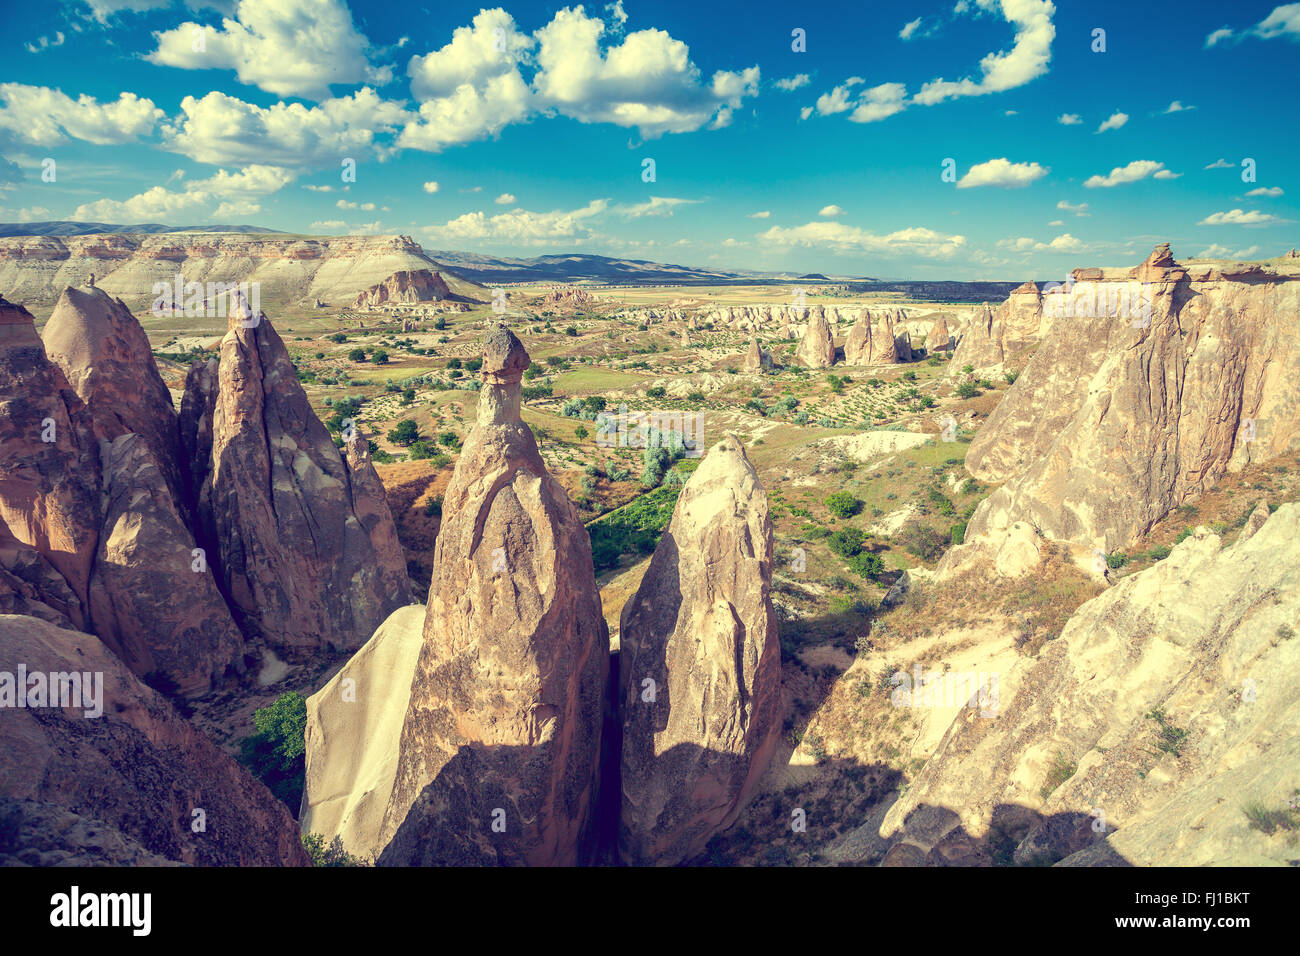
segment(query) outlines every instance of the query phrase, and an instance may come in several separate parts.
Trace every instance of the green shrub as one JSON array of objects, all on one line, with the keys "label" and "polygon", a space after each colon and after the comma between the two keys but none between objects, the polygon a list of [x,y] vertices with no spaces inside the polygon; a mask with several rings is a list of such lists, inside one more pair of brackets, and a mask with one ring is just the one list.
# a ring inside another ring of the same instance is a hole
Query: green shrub
[{"label": "green shrub", "polygon": [[833,493],[826,498],[824,503],[829,510],[838,517],[847,519],[856,514],[862,508],[862,502],[847,491],[842,490]]},{"label": "green shrub", "polygon": [[286,804],[296,819],[301,802],[305,771],[305,734],[306,712],[305,699],[295,692],[285,692],[269,706],[256,710],[254,715],[255,733],[241,741],[239,759],[279,799]]},{"label": "green shrub", "polygon": [[955,388],[955,395],[960,398],[967,399],[975,397],[980,394],[979,390],[975,383],[971,381],[963,381]]},{"label": "green shrub", "polygon": [[302,844],[313,867],[359,867],[368,865],[365,861],[346,852],[342,845],[341,836],[336,835],[330,843],[326,846],[323,835],[316,833],[302,835]]},{"label": "green shrub", "polygon": [[424,507],[424,515],[431,517],[440,517],[442,512],[442,506],[443,500],[441,496],[436,496],[428,498]]},{"label": "green shrub", "polygon": [[648,388],[646,393],[648,397],[655,399],[659,399],[664,397],[666,393],[666,389],[662,386],[653,386]]},{"label": "green shrub", "polygon": [[367,356],[365,350],[361,348],[355,348],[349,352],[348,355],[349,360],[355,363],[360,363],[365,362]]},{"label": "green shrub", "polygon": [[402,419],[387,435],[388,440],[395,445],[409,446],[421,438],[418,426],[414,420],[408,419]]}]

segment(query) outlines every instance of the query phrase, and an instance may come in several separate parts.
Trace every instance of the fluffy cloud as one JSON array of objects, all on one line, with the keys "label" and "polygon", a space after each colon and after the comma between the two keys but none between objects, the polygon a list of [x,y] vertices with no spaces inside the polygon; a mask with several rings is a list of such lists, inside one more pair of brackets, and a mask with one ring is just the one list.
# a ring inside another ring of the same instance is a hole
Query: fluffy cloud
[{"label": "fluffy cloud", "polygon": [[517,208],[490,217],[482,212],[468,213],[440,225],[426,227],[423,231],[430,239],[459,241],[496,242],[525,245],[565,244],[589,239],[593,236],[588,220],[607,212],[608,200],[598,199],[577,210],[537,213]]},{"label": "fluffy cloud", "polygon": [[1085,244],[1067,232],[1045,243],[1033,239],[1029,237],[1022,237],[997,241],[997,247],[1014,252],[1077,252],[1085,249]]},{"label": "fluffy cloud", "polygon": [[[153,221],[172,223],[194,219],[224,219],[245,217],[261,212],[261,207],[256,198],[274,193],[293,181],[297,173],[282,167],[254,164],[232,173],[222,169],[209,178],[190,182],[183,190],[169,190],[164,186],[157,186],[124,200],[101,199],[78,206],[73,215],[73,219],[130,223]],[[219,204],[210,216],[204,210],[214,202]]]},{"label": "fluffy cloud", "polygon": [[1082,121],[1080,116],[1077,114],[1064,113],[1057,118],[1057,122],[1062,125],[1079,125]]},{"label": "fluffy cloud", "polygon": [[1154,173],[1154,178],[1158,180],[1172,180],[1180,177],[1182,174],[1173,172],[1167,169],[1161,169]]},{"label": "fluffy cloud", "polygon": [[910,40],[920,27],[923,19],[918,17],[904,25],[897,36],[904,40]]},{"label": "fluffy cloud", "polygon": [[688,46],[660,29],[649,29],[628,33],[621,43],[600,49],[606,26],[600,19],[587,17],[580,7],[561,9],[549,24],[534,33],[539,45],[536,60],[540,68],[532,80],[540,107],[586,123],[605,122],[624,127],[637,127],[644,138],[696,130],[710,123],[716,127],[726,125],[732,112],[747,98],[757,94],[760,71],[756,66],[737,72],[718,71],[706,82],[697,66],[690,60]]},{"label": "fluffy cloud", "polygon": [[1212,48],[1220,42],[1233,37],[1233,31],[1225,27],[1213,31],[1206,37],[1205,48]]},{"label": "fluffy cloud", "polygon": [[150,134],[165,115],[151,100],[127,92],[121,93],[117,100],[102,103],[85,94],[75,100],[56,89],[13,83],[0,83],[0,133],[7,132],[19,141],[42,146],[57,145],[70,137],[99,145],[126,143]]},{"label": "fluffy cloud", "polygon": [[344,220],[325,220],[323,221],[316,221],[311,223],[309,228],[314,232],[319,231],[328,231],[340,229],[345,226]]},{"label": "fluffy cloud", "polygon": [[1247,212],[1240,209],[1234,209],[1229,211],[1212,213],[1197,224],[1202,225],[1226,225],[1230,224],[1247,226],[1262,225],[1282,221],[1276,216],[1256,210]]},{"label": "fluffy cloud", "polygon": [[1129,116],[1121,111],[1117,111],[1101,123],[1097,131],[1098,133],[1113,129],[1118,129],[1122,127],[1127,123]]},{"label": "fluffy cloud", "polygon": [[1062,200],[1057,203],[1056,208],[1073,213],[1077,216],[1089,216],[1088,210],[1089,203],[1072,204],[1067,200]]},{"label": "fluffy cloud", "polygon": [[[368,59],[369,41],[355,28],[350,10],[342,0],[240,0],[234,18],[223,18],[219,29],[189,21],[156,35],[157,47],[147,58],[153,63],[183,69],[232,69],[241,82],[281,96],[298,96],[320,100],[330,97],[329,84],[373,83],[383,85],[392,79],[391,67],[372,67]],[[201,41],[204,49],[193,49]]]},{"label": "fluffy cloud", "polygon": [[945,235],[926,228],[914,227],[883,235],[875,234],[837,222],[819,221],[791,228],[773,227],[758,235],[760,241],[779,246],[801,246],[826,248],[840,254],[876,253],[914,255],[931,258],[945,258],[956,254],[964,245],[965,237],[958,235]]},{"label": "fluffy cloud", "polygon": [[1029,163],[1013,163],[1005,158],[997,158],[972,166],[969,170],[957,183],[957,188],[969,188],[985,186],[994,186],[1006,188],[1017,188],[1026,186],[1048,173],[1049,169],[1035,162]]},{"label": "fluffy cloud", "polygon": [[423,184],[423,190],[427,193],[432,194],[438,192],[439,188],[439,183],[436,181],[428,181]]},{"label": "fluffy cloud", "polygon": [[775,82],[776,88],[786,92],[797,90],[810,83],[810,76],[807,74],[798,74],[792,77],[780,79]]},{"label": "fluffy cloud", "polygon": [[[824,116],[851,111],[849,118],[852,122],[865,123],[879,121],[906,109],[906,89],[902,83],[887,83],[864,89],[855,94],[854,88],[864,83],[863,78],[854,76],[847,79],[845,83],[820,96],[816,102],[815,109],[818,114]],[[806,119],[813,108],[806,108],[801,117]]]},{"label": "fluffy cloud", "polygon": [[1281,187],[1259,187],[1249,191],[1245,195],[1248,197],[1258,197],[1262,196],[1273,197],[1283,196],[1284,192]]},{"label": "fluffy cloud", "polygon": [[358,202],[340,199],[336,203],[336,207],[341,210],[375,211],[376,206],[373,202],[357,203]]},{"label": "fluffy cloud", "polygon": [[374,151],[376,134],[394,131],[408,115],[398,104],[384,100],[368,87],[348,96],[329,100],[310,108],[298,103],[277,103],[266,109],[213,90],[200,99],[188,95],[181,101],[181,114],[163,126],[164,147],[200,162],[217,164],[262,161],[288,165],[332,165],[337,168],[343,158],[361,159]]},{"label": "fluffy cloud", "polygon": [[983,11],[999,10],[1004,19],[1013,26],[1015,33],[1012,47],[1009,51],[990,53],[980,61],[981,77],[978,81],[968,78],[953,82],[941,78],[925,83],[912,101],[926,106],[951,98],[1001,92],[1024,85],[1047,72],[1055,30],[1052,19],[1056,7],[1048,0],[975,0]]},{"label": "fluffy cloud", "polygon": [[757,219],[765,219],[770,218],[771,213],[767,210],[762,210],[749,215],[748,218]]},{"label": "fluffy cloud", "polygon": [[65,35],[60,31],[55,31],[53,38],[42,35],[34,42],[28,42],[24,43],[24,48],[31,53],[38,53],[48,49],[55,48],[62,45],[65,41]]},{"label": "fluffy cloud", "polygon": [[1259,251],[1259,245],[1254,245],[1234,252],[1228,247],[1212,243],[1208,248],[1196,254],[1194,258],[1202,259],[1206,258],[1219,259],[1249,259]]},{"label": "fluffy cloud", "polygon": [[1115,168],[1107,175],[1094,175],[1086,180],[1083,185],[1087,188],[1109,188],[1138,181],[1158,172],[1164,168],[1164,163],[1146,160],[1140,160],[1131,162],[1125,166]]},{"label": "fluffy cloud", "polygon": [[1196,106],[1185,106],[1179,100],[1175,100],[1170,103],[1168,107],[1163,113],[1167,114],[1195,110]]},{"label": "fluffy cloud", "polygon": [[824,217],[836,217],[844,214],[844,210],[839,206],[835,204],[831,204],[824,207],[819,211],[818,215]]},{"label": "fluffy cloud", "polygon": [[1225,168],[1235,168],[1235,164],[1221,158],[1203,168],[1207,170]]},{"label": "fluffy cloud", "polygon": [[503,193],[495,198],[494,202],[499,205],[514,205],[516,202],[516,196],[510,193]]}]

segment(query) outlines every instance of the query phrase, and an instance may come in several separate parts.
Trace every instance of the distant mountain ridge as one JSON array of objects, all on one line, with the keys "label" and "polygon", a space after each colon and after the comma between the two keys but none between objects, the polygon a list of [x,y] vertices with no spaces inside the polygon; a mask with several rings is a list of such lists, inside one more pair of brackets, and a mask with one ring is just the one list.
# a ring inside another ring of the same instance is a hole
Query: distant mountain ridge
[{"label": "distant mountain ridge", "polygon": [[[484,283],[549,281],[566,282],[597,280],[610,283],[695,284],[748,283],[773,280],[788,281],[797,278],[794,272],[769,272],[711,269],[642,260],[609,257],[595,254],[567,253],[524,258],[497,256],[453,250],[429,250],[426,255],[446,264],[468,278]],[[851,281],[872,281],[861,278]]]}]

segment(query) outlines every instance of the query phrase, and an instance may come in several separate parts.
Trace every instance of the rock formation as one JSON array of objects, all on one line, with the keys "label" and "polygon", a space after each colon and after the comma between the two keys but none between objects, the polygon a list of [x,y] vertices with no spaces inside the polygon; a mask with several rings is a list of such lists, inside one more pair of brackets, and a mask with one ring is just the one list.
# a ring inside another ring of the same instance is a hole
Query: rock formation
[{"label": "rock formation", "polygon": [[354,302],[353,308],[374,308],[390,305],[412,305],[424,302],[440,301],[451,294],[447,284],[439,273],[426,269],[398,271],[387,277],[384,281],[372,286],[358,294]]},{"label": "rock formation", "polygon": [[892,312],[879,312],[874,315],[868,310],[863,310],[849,331],[845,346],[845,364],[860,366],[898,363],[899,359],[896,343]]},{"label": "rock formation", "polygon": [[927,766],[879,823],[848,838],[832,857],[902,864],[988,865],[996,848],[1019,863],[1164,866],[1283,865],[1296,857],[1284,834],[1255,830],[1243,808],[1252,803],[1279,811],[1293,795],[1300,766],[1300,701],[1292,691],[1300,677],[1300,644],[1292,636],[1300,605],[1300,505],[1286,503],[1254,534],[1225,549],[1217,536],[1202,528],[1158,564],[1128,577],[1078,609],[1059,638],[1047,644],[1037,660],[1024,660],[999,682],[996,720],[967,709],[957,718]]},{"label": "rock formation", "polygon": [[756,337],[751,336],[750,343],[743,357],[742,367],[745,372],[760,373],[771,368],[772,364],[771,353],[761,348]]},{"label": "rock formation", "polygon": [[753,793],[776,747],[781,728],[779,639],[770,590],[773,561],[772,530],[765,493],[739,442],[731,435],[714,444],[683,490],[636,595],[624,606],[620,624],[620,694],[623,709],[622,792],[619,850],[625,862],[673,865],[698,853],[712,836],[730,825]]},{"label": "rock formation", "polygon": [[65,290],[43,332],[47,352],[85,403],[98,441],[101,465],[97,472],[73,477],[100,484],[102,508],[96,558],[89,585],[90,625],[96,634],[136,673],[187,696],[205,692],[231,668],[240,670],[243,639],[202,556],[197,555],[178,464],[177,417],[142,328],[122,302],[93,287]]},{"label": "rock formation", "polygon": [[835,352],[831,328],[827,320],[824,308],[820,306],[814,306],[809,311],[809,322],[796,351],[796,359],[807,367],[814,368],[829,368],[835,363]]},{"label": "rock formation", "polygon": [[382,828],[380,865],[489,864],[569,865],[585,861],[591,852],[609,653],[608,636],[595,583],[588,534],[559,482],[547,472],[532,434],[519,418],[521,379],[530,359],[517,338],[501,325],[486,332],[478,420],[466,440],[444,499],[421,650],[400,741],[395,783]]},{"label": "rock formation", "polygon": [[0,298],[0,524],[7,528],[8,547],[0,549],[6,571],[25,581],[34,599],[48,606],[74,627],[86,627],[89,618],[88,587],[99,535],[99,452],[89,412],[57,366],[49,362],[29,311]]},{"label": "rock formation", "polygon": [[[1300,444],[1300,424],[1292,412],[1300,401],[1300,380],[1287,371],[1300,362],[1300,330],[1290,318],[1300,312],[1300,283],[1275,275],[1240,281],[1209,270],[1171,266],[1164,246],[1140,267],[1074,285],[1066,318],[1056,320],[1027,366],[972,442],[965,465],[980,480],[1005,483],[982,503],[967,526],[967,545],[950,551],[940,569],[954,568],[968,557],[967,547],[987,547],[1017,521],[1025,521],[1046,535],[1090,552],[1098,547],[1108,552],[1126,547],[1172,510],[1199,497],[1226,473],[1272,457]],[[960,364],[964,340],[952,364]]]},{"label": "rock formation", "polygon": [[382,848],[379,842],[381,824],[392,791],[397,764],[397,746],[410,699],[411,684],[422,643],[425,614],[424,605],[409,605],[394,612],[365,644],[329,682],[307,700],[305,785],[300,820],[302,832],[322,834],[327,844],[337,835],[347,851],[364,859],[377,857]]},{"label": "rock formation", "polygon": [[[0,615],[0,671],[16,676],[21,663],[27,676],[27,707],[14,706],[15,680],[0,684],[0,788],[0,795],[90,813],[142,849],[170,860],[200,865],[282,866],[307,864],[297,826],[288,811],[265,787],[178,714],[166,700],[138,680],[97,638],[29,617]],[[51,688],[57,686],[69,707],[52,706]],[[50,674],[74,675],[67,681],[49,681]]]},{"label": "rock formation", "polygon": [[933,323],[926,337],[925,343],[927,352],[932,354],[941,351],[951,350],[954,346],[951,338],[946,320],[941,318]]},{"label": "rock formation", "polygon": [[393,522],[368,456],[358,449],[345,459],[310,406],[282,341],[265,317],[246,328],[235,309],[218,356],[192,367],[181,415],[182,441],[191,465],[190,482],[196,493],[202,543],[246,635],[262,637],[278,650],[292,655],[326,646],[345,649],[357,648],[393,610],[410,602],[410,586]]},{"label": "rock formation", "polygon": [[1005,367],[1019,368],[1027,359],[1029,350],[1043,338],[1050,323],[1044,314],[1042,294],[1033,282],[1026,282],[1011,292],[1006,302],[994,310],[985,303],[963,329],[950,365],[950,374],[958,375],[963,367],[970,365],[979,373],[1001,372]]}]

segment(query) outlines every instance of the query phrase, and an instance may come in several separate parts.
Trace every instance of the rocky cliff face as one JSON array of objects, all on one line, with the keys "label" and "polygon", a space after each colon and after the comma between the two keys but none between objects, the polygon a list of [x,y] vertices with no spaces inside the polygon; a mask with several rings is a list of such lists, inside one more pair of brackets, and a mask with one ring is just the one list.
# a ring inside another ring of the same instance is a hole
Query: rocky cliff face
[{"label": "rocky cliff face", "polygon": [[[13,674],[21,663],[29,674],[73,673],[90,677],[83,685],[91,694],[66,698],[75,706],[36,705],[29,692],[27,708],[0,707],[0,794],[18,800],[52,804],[93,816],[118,831],[128,845],[173,861],[202,865],[307,865],[294,819],[265,787],[174,711],[168,702],[138,680],[97,638],[28,617],[0,615],[0,670]],[[94,691],[94,675],[101,675],[102,696]]]},{"label": "rocky cliff face", "polygon": [[620,625],[620,694],[623,709],[622,792],[619,851],[627,863],[673,865],[698,853],[713,835],[730,825],[752,794],[775,749],[781,728],[779,639],[770,590],[773,557],[772,534],[766,496],[737,439],[729,435],[711,448],[680,494],[670,526],[663,535],[637,593],[623,609]]},{"label": "rocky cliff face", "polygon": [[358,451],[351,468],[311,408],[281,339],[264,316],[249,328],[232,312],[230,327],[221,344],[220,355],[190,373],[182,416],[182,444],[194,457],[190,470],[204,542],[241,627],[291,655],[320,647],[357,648],[392,611],[410,601],[410,587],[392,519],[368,459]]},{"label": "rocky cliff face", "polygon": [[609,655],[608,637],[597,593],[587,532],[559,483],[546,471],[532,434],[519,418],[520,382],[529,357],[514,335],[500,325],[487,333],[477,423],[466,440],[444,500],[421,650],[400,743],[395,782],[381,834],[381,864],[575,864],[590,853]]},{"label": "rocky cliff face", "polygon": [[354,303],[354,308],[374,308],[389,305],[410,305],[443,300],[451,294],[447,284],[438,273],[425,269],[398,271],[383,281],[359,293]]},{"label": "rocky cliff face", "polygon": [[824,307],[815,306],[810,309],[807,327],[797,347],[796,359],[806,367],[815,368],[830,368],[835,362],[835,349],[831,327],[827,320]]},{"label": "rocky cliff face", "polygon": [[949,366],[949,373],[956,376],[967,365],[973,366],[977,373],[990,374],[1009,368],[1019,369],[1027,359],[1029,350],[1041,340],[1046,331],[1040,291],[1033,282],[1027,282],[1011,292],[1006,301],[995,309],[985,303],[964,326]]},{"label": "rocky cliff face", "polygon": [[405,235],[316,239],[196,232],[152,235],[137,234],[0,238],[0,286],[11,297],[36,306],[54,302],[65,287],[82,285],[93,272],[98,286],[137,309],[149,307],[155,282],[173,283],[178,272],[186,282],[259,282],[264,302],[273,299],[300,300],[310,303],[318,299],[337,305],[350,302],[362,291],[403,270],[437,270],[453,293],[484,301],[489,298],[482,287],[456,276],[425,255],[420,245]]},{"label": "rocky cliff face", "polygon": [[88,588],[99,536],[99,452],[90,413],[57,366],[49,362],[29,312],[0,298],[0,523],[7,527],[8,548],[0,550],[7,571],[26,582],[40,601],[62,616],[73,627],[86,627],[89,618]]},{"label": "rocky cliff face", "polygon": [[1300,771],[1300,702],[1290,690],[1300,678],[1300,641],[1293,636],[1300,607],[1300,505],[1286,504],[1251,535],[1224,549],[1219,537],[1202,528],[1155,566],[1131,576],[1079,608],[1059,639],[1049,643],[1036,661],[1025,660],[1001,678],[995,719],[965,709],[915,782],[879,822],[850,837],[835,853],[841,859],[936,865],[1063,861],[1068,865],[1282,865],[1296,857],[1284,834],[1253,828],[1248,806],[1284,811]]},{"label": "rocky cliff face", "polygon": [[[1300,331],[1292,319],[1300,310],[1300,277],[1283,272],[1236,274],[1208,266],[1178,266],[1162,245],[1139,267],[1076,282],[1067,302],[1051,305],[1049,330],[1024,371],[972,443],[966,467],[981,480],[1007,482],[979,507],[967,528],[967,539],[993,539],[1018,520],[1085,550],[1124,548],[1176,507],[1199,497],[1228,471],[1270,458],[1300,443],[1300,425],[1292,411],[1300,404],[1300,381],[1292,371],[1300,361]],[[944,559],[948,567],[964,558],[960,547]],[[961,364],[962,343],[952,365]],[[1065,297],[1056,290],[1047,299]]]}]

